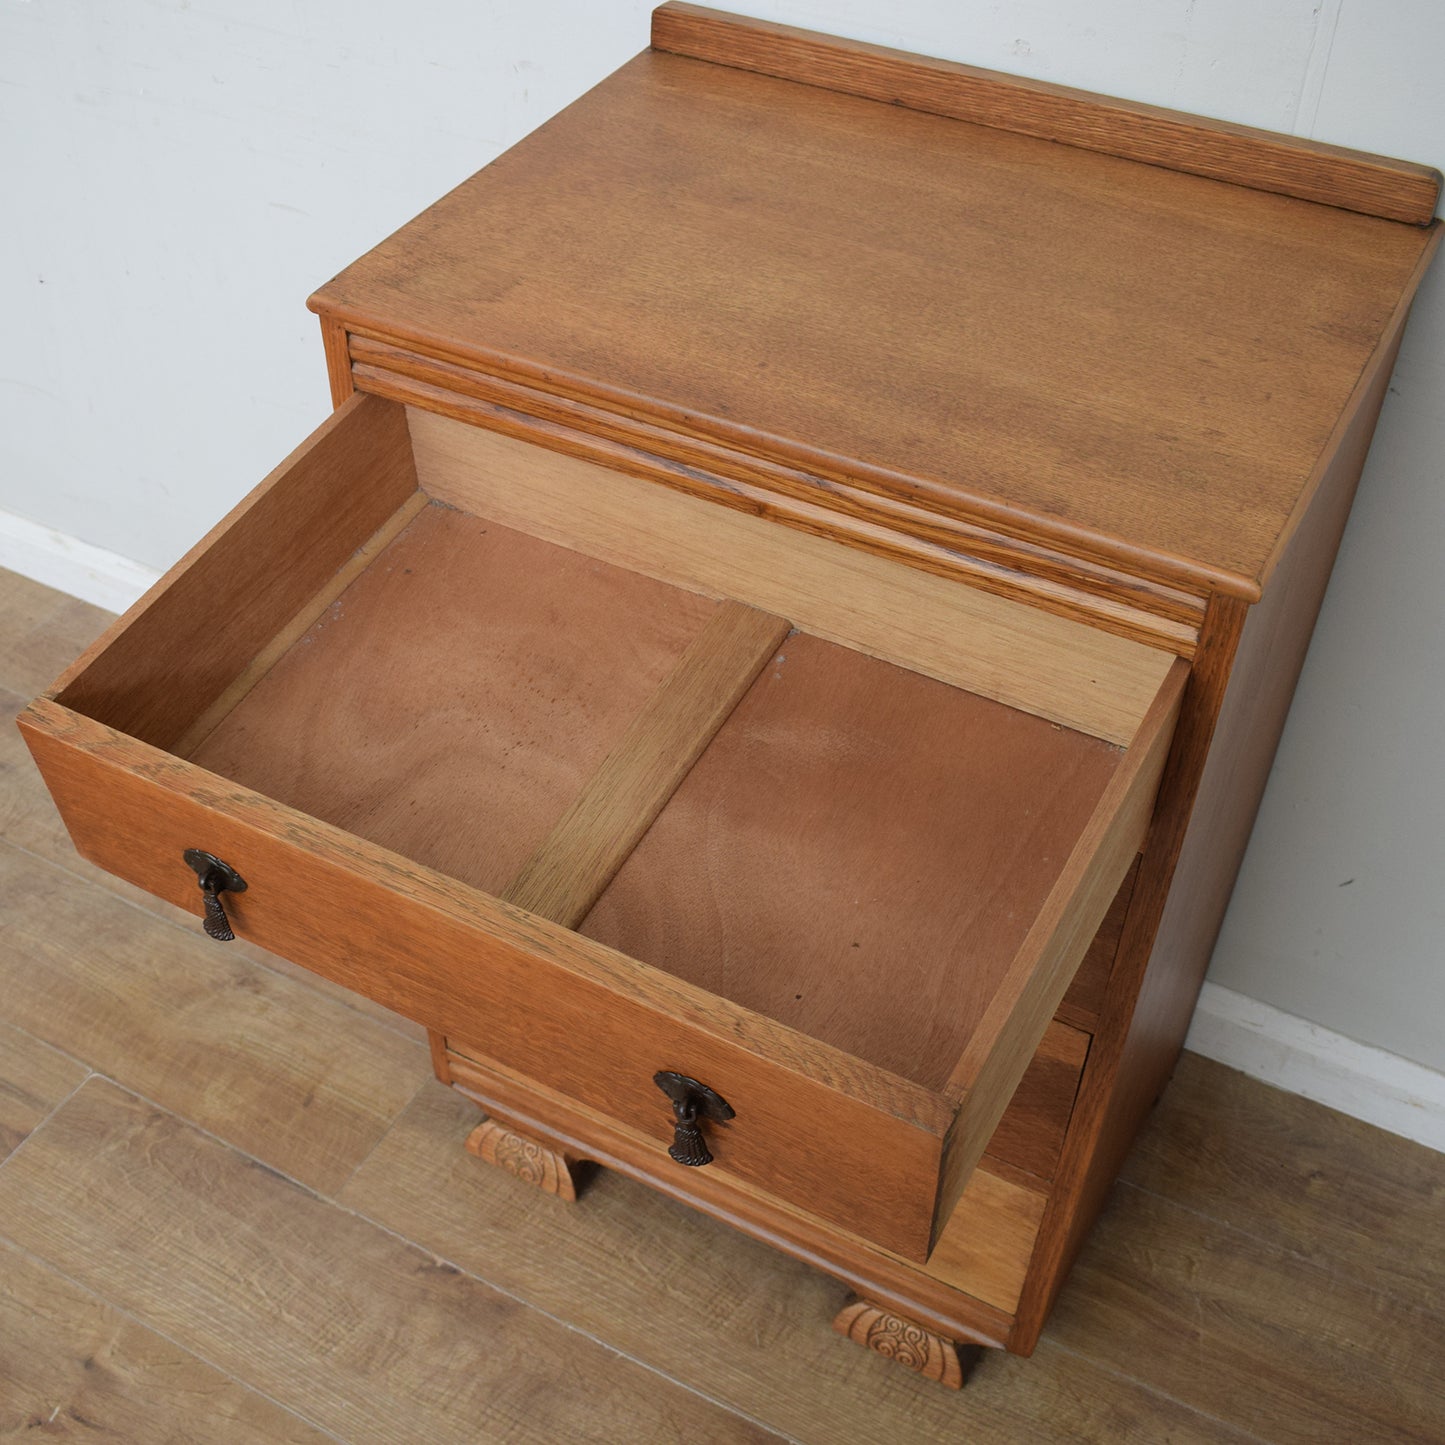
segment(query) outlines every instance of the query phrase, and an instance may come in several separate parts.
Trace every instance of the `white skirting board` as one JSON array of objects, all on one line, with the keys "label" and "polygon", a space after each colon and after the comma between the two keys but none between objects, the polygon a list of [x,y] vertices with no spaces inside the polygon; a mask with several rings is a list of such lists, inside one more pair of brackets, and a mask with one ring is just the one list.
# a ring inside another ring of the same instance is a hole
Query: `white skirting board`
[{"label": "white skirting board", "polygon": [[159,578],[159,571],[12,513],[0,510],[0,566],[113,612],[123,612]]},{"label": "white skirting board", "polygon": [[[1242,1072],[1438,1150],[1445,1151],[1445,1076],[1380,1049],[1362,1044],[1236,992],[1206,982],[1186,1043],[1188,1048]],[[11,513],[0,511],[0,565],[116,613],[129,607],[160,575],[153,569]]]},{"label": "white skirting board", "polygon": [[1366,1045],[1224,987],[1205,982],[1186,1042],[1186,1048],[1261,1080],[1437,1150],[1445,1152],[1445,1075],[1379,1048]]}]

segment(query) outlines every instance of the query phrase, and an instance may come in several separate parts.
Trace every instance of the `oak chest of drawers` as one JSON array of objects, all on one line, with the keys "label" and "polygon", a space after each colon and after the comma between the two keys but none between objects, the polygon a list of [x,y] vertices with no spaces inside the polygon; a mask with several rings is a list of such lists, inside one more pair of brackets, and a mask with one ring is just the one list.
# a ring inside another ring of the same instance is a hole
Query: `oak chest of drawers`
[{"label": "oak chest of drawers", "polygon": [[653,47],[317,293],[337,412],[22,717],[22,728],[81,853],[123,877],[423,1023],[438,1074],[486,1109],[475,1151],[563,1194],[580,1159],[629,1172],[852,1283],[840,1329],[955,1384],[957,1341],[1029,1350],[1123,1155],[1176,1058],[1274,750],[1414,293],[1436,243],[1434,171],[671,4],[654,15]]}]

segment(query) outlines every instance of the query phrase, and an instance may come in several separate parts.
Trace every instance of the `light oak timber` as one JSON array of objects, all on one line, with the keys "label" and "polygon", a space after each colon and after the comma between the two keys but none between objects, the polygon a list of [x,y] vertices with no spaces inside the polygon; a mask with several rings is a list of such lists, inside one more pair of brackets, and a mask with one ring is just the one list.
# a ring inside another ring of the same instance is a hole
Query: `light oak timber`
[{"label": "light oak timber", "polygon": [[833,1329],[845,1337],[949,1389],[959,1390],[963,1383],[963,1370],[957,1345],[908,1319],[897,1315],[865,1300],[856,1300],[845,1306],[833,1320]]},{"label": "light oak timber", "polygon": [[394,1441],[506,1439],[545,1445],[572,1439],[680,1439],[710,1442],[760,1441],[777,1437],[488,1287],[431,1254],[274,1174],[187,1124],[102,1080],[89,1082],[0,1172],[0,1215],[15,1242],[151,1329],[187,1340],[200,1356],[341,1439]]},{"label": "light oak timber", "polygon": [[351,396],[354,390],[348,353],[349,340],[346,327],[323,315],[320,322],[333,407],[338,408]]},{"label": "light oak timber", "polygon": [[[655,51],[643,54],[327,284],[311,303],[347,326],[438,358],[733,448],[1195,593],[1258,599],[1261,578],[1343,406],[1432,238],[1430,230]],[[738,195],[747,196],[748,227],[736,226]]]},{"label": "light oak timber", "polygon": [[958,1248],[944,1251],[937,1265],[919,1266],[854,1233],[847,1232],[757,1186],[714,1167],[682,1171],[644,1135],[564,1099],[554,1091],[454,1049],[449,1054],[455,1087],[486,1109],[498,1109],[510,1122],[559,1151],[587,1158],[713,1216],[836,1277],[861,1293],[949,1336],[995,1346],[1003,1344],[1012,1323],[1012,1312],[1045,1201],[1042,1181],[1016,1182],[984,1169],[975,1172],[954,1214]]},{"label": "light oak timber", "polygon": [[1108,784],[1124,765],[1118,748],[799,632],[779,650],[578,928],[583,935],[932,1090],[940,1090],[971,1041]]},{"label": "light oak timber", "polygon": [[962,1184],[982,1154],[1023,1073],[1018,1043],[1036,1037],[1043,1022],[1052,1017],[1066,990],[1073,967],[1096,932],[1149,827],[1190,673],[1188,664],[1178,661],[1113,779],[1015,961],[1011,975],[995,996],[975,1038],[1008,1037],[1010,1045],[988,1052],[970,1044],[949,1081],[948,1092],[955,1099],[968,1098],[972,1108],[958,1115],[947,1139],[934,1229],[936,1239],[948,1218]]},{"label": "light oak timber", "polygon": [[[1154,963],[1154,980],[1179,1000],[1191,989],[1156,947],[1155,932],[1199,786],[1200,774],[1209,751],[1248,607],[1237,599],[1219,596],[1212,601],[1181,703],[1180,718],[1162,776],[1105,1003],[1090,1052],[1009,1348],[1025,1355],[1035,1346],[1050,1308],[1093,1221],[1142,1118],[1164,1084],[1168,1073],[1120,1072],[1142,975]],[[1176,1056],[1187,1028],[1187,1011],[1172,1047]],[[1195,980],[1188,1007],[1191,1011],[1200,981]]]},{"label": "light oak timber", "polygon": [[160,747],[171,746],[276,634],[417,489],[403,409],[375,398],[359,397],[334,414],[103,635],[56,683],[53,693],[67,705]]},{"label": "light oak timber", "polygon": [[161,1335],[143,1327],[101,1298],[9,1245],[0,1242],[0,1438],[85,1438],[121,1441],[183,1441],[193,1445],[333,1445],[336,1437],[319,1431]]},{"label": "light oak timber", "polygon": [[350,337],[354,384],[361,390],[555,450],[763,518],[1070,617],[1083,618],[1112,633],[1189,655],[1202,615],[1202,598],[1012,536],[858,489],[847,476],[816,476],[702,439],[690,437],[398,347],[357,332]]},{"label": "light oak timber", "polygon": [[579,1185],[578,1160],[548,1147],[538,1140],[489,1116],[466,1137],[466,1150],[488,1164],[501,1169],[522,1181],[569,1203],[576,1203]]},{"label": "light oak timber", "polygon": [[1168,671],[1171,655],[1063,618],[691,498],[602,467],[412,408],[408,413],[419,479],[428,494],[467,511],[664,581],[739,601],[789,619],[800,629],[1119,744],[1128,743]]},{"label": "light oak timber", "polygon": [[221,723],[340,595],[413,519],[429,499],[418,490],[373,534],[254,656],[246,667],[173,745],[172,750],[181,756],[191,756]]},{"label": "light oak timber", "polygon": [[[1052,1024],[991,1141],[983,1166],[974,1172],[926,1266],[926,1275],[992,1306],[1009,1311],[1018,1300],[1044,1208],[1044,1185],[1052,1174],[1068,1121],[1087,1041],[1065,1025]],[[554,1096],[496,1069],[463,1042],[447,1051],[447,1081],[509,1117],[507,1127],[524,1134],[527,1130],[511,1121],[519,1109],[536,1131],[538,1116],[546,1129],[573,1129],[578,1121]],[[796,1211],[758,1191],[742,1191],[737,1183],[711,1172],[701,1183],[722,1216],[751,1233],[758,1221],[773,1234],[781,1231],[789,1241],[780,1246],[796,1254]],[[677,1167],[617,1129],[604,1125],[602,1137],[610,1162],[623,1157],[625,1172],[676,1192],[681,1186]],[[850,1268],[865,1269],[868,1256],[895,1273],[901,1261],[855,1240]],[[834,1232],[830,1268],[848,1258],[847,1247]],[[574,1152],[593,1158],[596,1154],[584,1148]]]},{"label": "light oak timber", "polygon": [[1362,374],[1336,449],[1315,490],[1314,504],[1293,536],[1262,603],[1247,611],[1218,598],[1206,619],[1175,750],[1160,789],[1160,805],[1120,944],[1119,961],[1083,1078],[1078,1104],[1020,1313],[1017,1341],[1034,1340],[1148,1109],[1163,1090],[1180,1050],[1270,768],[1397,354],[1408,309],[1397,308],[1376,359]]},{"label": "light oak timber", "polygon": [[790,631],[788,622],[737,603],[724,603],[698,634],[665,682],[653,693],[614,748],[504,893],[506,901],[569,928],[576,928],[668,802],[682,780]]},{"label": "light oak timber", "polygon": [[490,894],[505,890],[662,685],[720,604],[437,504],[426,507],[190,756],[203,768]]},{"label": "light oak timber", "polygon": [[[661,1098],[650,1077],[669,1060],[686,1059],[698,1073],[729,1081],[727,1097],[752,1123],[728,1136],[729,1167],[746,1176],[773,1179],[778,1158],[788,1158],[792,1184],[816,1212],[907,1251],[926,1252],[932,1183],[947,1115],[935,1094],[505,904],[41,699],[23,717],[22,728],[81,850],[95,862],[181,906],[196,908],[194,874],[174,860],[199,838],[218,856],[243,860],[249,891],[227,897],[238,933],[433,1029],[486,1039],[491,1056],[539,1080],[560,1082],[580,1104],[599,1104],[615,1117],[655,1128]],[[850,1185],[861,1174],[876,1175],[877,1187],[860,1197]],[[572,1043],[585,1035],[592,1045],[581,1052]]]},{"label": "light oak timber", "polygon": [[1429,224],[1440,198],[1441,173],[1431,167],[988,70],[669,0],[653,12],[652,43],[655,49],[803,83],[1280,194],[1419,225]]}]

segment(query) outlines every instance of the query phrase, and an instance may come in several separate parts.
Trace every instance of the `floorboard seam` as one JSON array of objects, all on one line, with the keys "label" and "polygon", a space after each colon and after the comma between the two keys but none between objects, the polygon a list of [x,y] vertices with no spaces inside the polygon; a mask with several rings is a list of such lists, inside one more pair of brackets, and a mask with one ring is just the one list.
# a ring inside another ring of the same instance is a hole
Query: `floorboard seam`
[{"label": "floorboard seam", "polygon": [[1203,1220],[1238,1237],[1249,1240],[1264,1249],[1312,1269],[1347,1278],[1363,1288],[1387,1296],[1393,1307],[1423,1319],[1445,1323],[1445,1308],[1435,1310],[1412,1301],[1402,1300],[1385,1290],[1367,1274],[1357,1273],[1346,1264],[1334,1259],[1327,1264],[1278,1241],[1262,1236],[1209,1212],[1192,1207],[1155,1190],[1120,1179],[1116,1187],[1132,1190],[1197,1219]]},{"label": "floorboard seam", "polygon": [[[24,1151],[26,1147],[64,1106],[70,1102],[84,1085],[97,1075],[84,1061],[74,1060],[78,1065],[89,1072],[81,1079],[27,1132],[25,1136],[0,1163],[0,1170],[3,1170]],[[36,1037],[12,1024],[10,1024],[28,1037]],[[44,1040],[36,1040],[42,1043],[49,1042]]]},{"label": "floorboard seam", "polygon": [[464,1276],[529,1311],[598,1346],[613,1356],[630,1362],[711,1405],[782,1440],[798,1444],[775,1427],[625,1351],[603,1338],[536,1304],[319,1189],[300,1180],[192,1120],[104,1073],[95,1071],[67,1096],[67,1101],[86,1083],[98,1078],[144,1104],[184,1124],[211,1141],[262,1168],[325,1205],[351,1217],[435,1262]]},{"label": "floorboard seam", "polygon": [[1290,1445],[1290,1443],[1263,1436],[1203,1409],[1127,1372],[1123,1371],[1091,1355],[1068,1346],[1050,1337],[1046,1331],[1043,1342],[1050,1347],[1099,1371],[1109,1377],[1135,1386],[1154,1398],[1170,1402],[1200,1419],[1230,1431],[1245,1440],[1257,1442],[1257,1445]]},{"label": "floorboard seam", "polygon": [[164,1330],[139,1317],[119,1303],[73,1276],[53,1261],[19,1243],[0,1231],[0,1240],[18,1255],[61,1279],[139,1328],[165,1341],[185,1355],[200,1362],[220,1376],[254,1396],[264,1400],[283,1413],[341,1445],[351,1445],[348,1440],[306,1416],[296,1409],[281,1402],[266,1392],[213,1361],[193,1347],[178,1340]]}]

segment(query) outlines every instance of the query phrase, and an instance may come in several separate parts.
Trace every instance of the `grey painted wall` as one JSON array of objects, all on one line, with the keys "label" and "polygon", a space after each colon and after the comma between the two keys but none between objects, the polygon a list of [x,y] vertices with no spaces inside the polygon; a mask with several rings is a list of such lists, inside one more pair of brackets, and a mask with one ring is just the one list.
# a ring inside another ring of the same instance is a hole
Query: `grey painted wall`
[{"label": "grey painted wall", "polygon": [[[303,299],[340,267],[645,45],[649,5],[628,0],[534,0],[530,4],[289,0],[6,0],[0,12],[0,318],[0,508],[159,568],[170,563],[325,415],[328,405],[318,334]],[[1417,308],[1350,530],[1211,976],[1222,984],[1353,1037],[1445,1071],[1445,760],[1445,613],[1439,560],[1445,544],[1445,276],[1438,269]],[[1427,0],[958,0],[738,1],[750,13],[1423,161],[1445,163],[1445,8]]]}]

